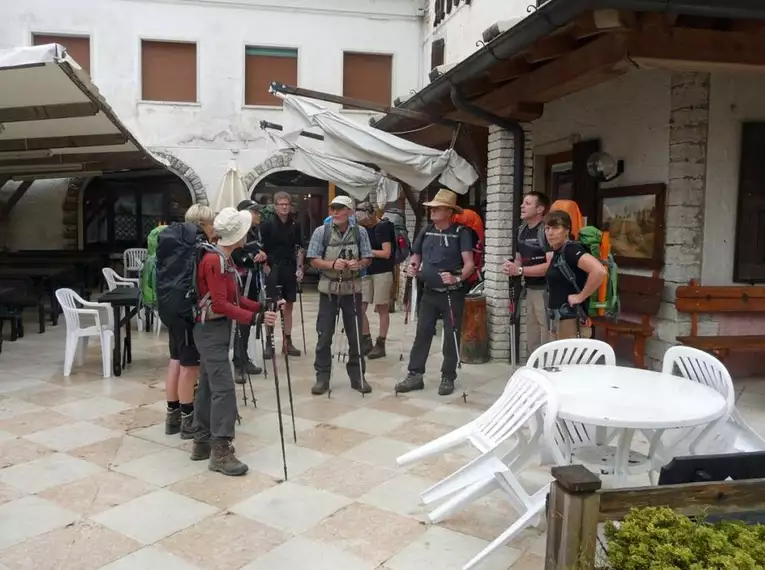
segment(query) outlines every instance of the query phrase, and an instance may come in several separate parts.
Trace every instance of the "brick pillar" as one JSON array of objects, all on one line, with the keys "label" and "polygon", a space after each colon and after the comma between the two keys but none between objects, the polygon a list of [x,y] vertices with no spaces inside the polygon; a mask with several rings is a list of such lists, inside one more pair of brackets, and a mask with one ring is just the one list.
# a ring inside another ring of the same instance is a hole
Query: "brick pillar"
[{"label": "brick pillar", "polygon": [[[485,290],[487,301],[487,321],[491,358],[505,360],[509,359],[510,343],[510,320],[508,310],[509,291],[508,279],[502,272],[502,264],[510,256],[515,229],[515,220],[511,223],[513,212],[513,181],[515,176],[513,159],[515,146],[514,138],[510,132],[495,126],[489,128],[487,182],[486,190],[487,198],[486,221]],[[524,192],[531,190],[533,161],[532,154],[533,146],[531,132],[526,129]],[[521,352],[518,360],[522,362],[526,355],[525,340],[525,319],[522,318],[521,335]]]},{"label": "brick pillar", "polygon": [[656,323],[655,338],[649,341],[647,351],[648,363],[655,368],[660,368],[663,355],[669,347],[676,344],[676,336],[690,334],[689,315],[678,314],[675,308],[675,291],[678,286],[687,284],[689,279],[701,279],[704,217],[704,200],[706,181],[710,78],[708,73],[672,73],[671,86],[671,105],[669,149],[669,172],[667,190],[664,281],[665,287],[662,303]]}]

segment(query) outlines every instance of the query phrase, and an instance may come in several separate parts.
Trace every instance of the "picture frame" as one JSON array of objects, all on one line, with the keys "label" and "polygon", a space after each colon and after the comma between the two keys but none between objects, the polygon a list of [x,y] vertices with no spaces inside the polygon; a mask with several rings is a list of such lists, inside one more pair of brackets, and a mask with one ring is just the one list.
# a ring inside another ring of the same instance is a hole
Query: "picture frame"
[{"label": "picture frame", "polygon": [[666,185],[662,183],[649,184],[612,188],[600,189],[598,195],[598,227],[604,229],[607,224],[611,237],[611,249],[616,263],[622,267],[660,270],[664,264]]}]

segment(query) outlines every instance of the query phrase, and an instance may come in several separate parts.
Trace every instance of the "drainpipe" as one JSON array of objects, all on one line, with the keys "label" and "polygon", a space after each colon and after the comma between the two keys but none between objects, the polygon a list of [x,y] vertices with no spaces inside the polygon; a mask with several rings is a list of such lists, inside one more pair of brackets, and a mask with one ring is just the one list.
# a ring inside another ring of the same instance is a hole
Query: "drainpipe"
[{"label": "drainpipe", "polygon": [[[513,191],[513,232],[511,254],[511,259],[515,258],[517,250],[517,234],[520,218],[520,208],[523,197],[523,188],[525,169],[525,132],[518,121],[500,117],[463,99],[456,85],[451,85],[451,99],[456,109],[467,114],[474,116],[492,125],[498,126],[511,132],[514,138],[514,154],[513,158],[514,168]],[[514,347],[511,347],[511,364],[515,364],[512,360],[512,353],[520,355],[520,319],[515,317],[519,314],[516,307],[515,315],[511,315],[511,325],[514,329]],[[510,277],[511,299],[514,285],[519,292],[520,283],[513,283],[517,279]],[[516,305],[519,296],[516,292],[515,297]]]}]

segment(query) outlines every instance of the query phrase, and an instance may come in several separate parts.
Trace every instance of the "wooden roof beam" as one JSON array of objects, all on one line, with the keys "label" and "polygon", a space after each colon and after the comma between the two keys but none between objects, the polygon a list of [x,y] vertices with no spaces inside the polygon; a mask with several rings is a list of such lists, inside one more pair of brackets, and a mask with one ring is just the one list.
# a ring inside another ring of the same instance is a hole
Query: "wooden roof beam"
[{"label": "wooden roof beam", "polygon": [[26,151],[29,150],[45,150],[63,148],[70,148],[96,146],[112,146],[125,144],[128,140],[126,136],[120,133],[112,134],[86,135],[18,139],[0,140],[0,152]]},{"label": "wooden roof beam", "polygon": [[78,153],[54,155],[49,157],[29,159],[0,160],[0,168],[17,166],[21,169],[30,166],[34,166],[54,164],[58,165],[71,164],[80,164],[92,162],[122,161],[132,163],[143,162],[147,165],[152,165],[152,160],[141,152],[133,151],[127,151],[125,152],[101,153]]},{"label": "wooden roof beam", "polygon": [[525,61],[531,64],[538,63],[554,59],[571,51],[576,48],[576,40],[572,37],[566,34],[556,34],[539,40],[525,53]]},{"label": "wooden roof beam", "polygon": [[81,103],[72,103],[18,107],[4,108],[0,109],[0,123],[7,123],[83,117],[96,115],[99,111],[98,107],[92,102],[83,102]]}]

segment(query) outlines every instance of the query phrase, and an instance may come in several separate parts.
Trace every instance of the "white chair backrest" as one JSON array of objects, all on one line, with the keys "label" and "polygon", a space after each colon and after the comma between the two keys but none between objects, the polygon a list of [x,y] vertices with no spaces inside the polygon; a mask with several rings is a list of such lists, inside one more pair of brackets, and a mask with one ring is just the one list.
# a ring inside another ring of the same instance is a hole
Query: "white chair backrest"
[{"label": "white chair backrest", "polygon": [[706,385],[721,394],[729,405],[726,416],[730,413],[735,404],[735,394],[731,377],[724,365],[716,358],[710,354],[694,348],[685,346],[674,346],[667,350],[663,360],[662,373],[678,376]]},{"label": "white chair backrest", "polygon": [[125,250],[123,256],[123,262],[125,270],[126,271],[130,270],[135,271],[139,270],[148,257],[148,250],[144,248],[131,248]]},{"label": "white chair backrest", "polygon": [[63,288],[55,291],[55,295],[62,309],[68,330],[75,330],[81,328],[80,323],[79,314],[77,310],[82,307],[82,299],[73,289]]},{"label": "white chair backrest", "polygon": [[117,279],[122,280],[121,276],[112,269],[107,267],[102,268],[102,273],[106,282],[109,291],[113,291],[117,286]]},{"label": "white chair backrest", "polygon": [[613,348],[605,342],[592,339],[564,339],[546,343],[533,352],[527,362],[527,366],[533,368],[544,368],[552,366],[600,364],[616,365],[616,358]]},{"label": "white chair backrest", "polygon": [[513,374],[501,396],[476,422],[476,429],[489,446],[496,446],[505,441],[525,425],[543,408],[546,408],[544,431],[547,441],[553,441],[558,407],[558,396],[542,373],[527,367],[522,367]]}]

